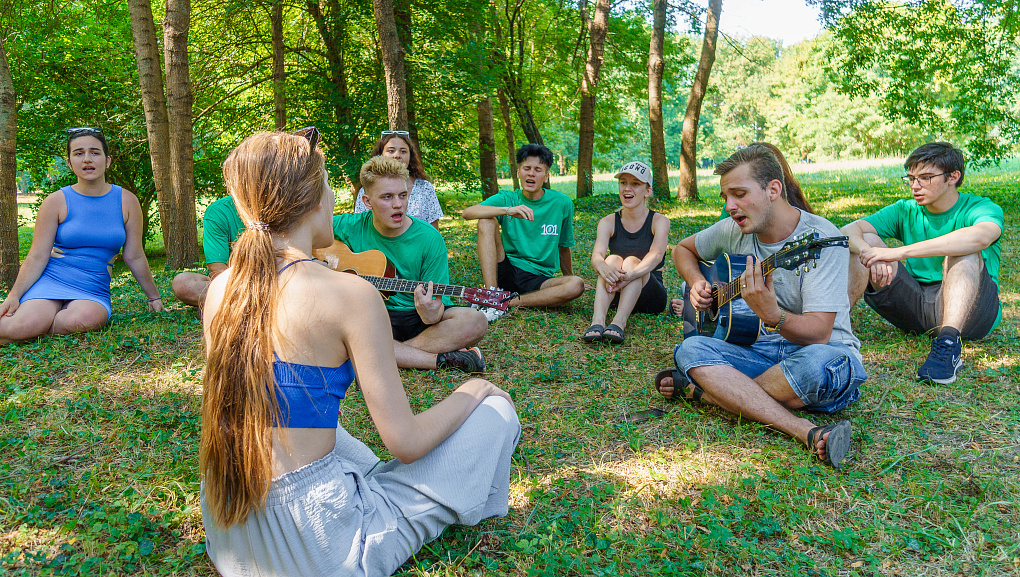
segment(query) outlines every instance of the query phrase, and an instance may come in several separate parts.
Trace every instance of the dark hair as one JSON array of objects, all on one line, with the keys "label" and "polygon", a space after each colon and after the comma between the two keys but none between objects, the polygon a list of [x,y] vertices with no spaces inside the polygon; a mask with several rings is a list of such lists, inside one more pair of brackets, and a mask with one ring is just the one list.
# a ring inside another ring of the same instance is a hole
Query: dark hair
[{"label": "dark hair", "polygon": [[931,164],[944,172],[960,172],[960,177],[956,184],[960,188],[964,182],[965,165],[966,161],[962,152],[951,144],[946,142],[931,142],[923,145],[914,150],[905,161],[904,169],[909,170],[923,164]]},{"label": "dark hair", "polygon": [[516,154],[516,161],[518,165],[522,163],[529,157],[538,157],[541,162],[549,169],[553,162],[553,155],[550,149],[540,144],[529,143],[521,147]]},{"label": "dark hair", "polygon": [[790,167],[781,151],[775,146],[769,143],[763,142],[756,142],[751,145],[758,145],[766,147],[774,154],[781,165],[783,173],[786,192],[786,198],[791,205],[804,211],[813,214],[814,212],[803,192]]},{"label": "dark hair", "polygon": [[71,145],[72,141],[81,137],[91,136],[97,138],[100,142],[105,156],[109,156],[108,144],[104,135],[99,129],[86,128],[81,130],[71,129],[66,144],[67,157],[70,158]]},{"label": "dark hair", "polygon": [[776,180],[782,184],[782,197],[787,200],[786,187],[783,168],[775,154],[766,146],[757,142],[738,150],[725,160],[717,165],[714,172],[717,175],[724,176],[741,165],[750,164],[751,178],[765,190],[771,181]]},{"label": "dark hair", "polygon": [[407,166],[410,176],[415,179],[422,179],[431,182],[431,179],[424,170],[420,154],[415,145],[409,136],[394,134],[384,134],[376,144],[371,155],[373,157],[382,155],[382,152],[389,141],[395,138],[399,138],[405,142],[408,146],[410,154],[409,162]]}]

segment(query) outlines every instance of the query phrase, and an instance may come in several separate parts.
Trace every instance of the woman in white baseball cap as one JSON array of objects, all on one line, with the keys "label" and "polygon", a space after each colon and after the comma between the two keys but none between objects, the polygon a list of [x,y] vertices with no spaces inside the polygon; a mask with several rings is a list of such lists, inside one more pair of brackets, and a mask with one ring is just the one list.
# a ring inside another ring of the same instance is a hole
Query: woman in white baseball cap
[{"label": "woman in white baseball cap", "polygon": [[[617,174],[621,208],[599,220],[591,262],[598,276],[591,326],[580,337],[585,342],[605,341],[616,345],[624,342],[626,323],[632,312],[657,314],[666,309],[668,297],[662,281],[662,274],[670,223],[667,217],[648,208],[647,201],[652,194],[652,170],[641,161],[633,161],[624,165]],[[617,311],[610,324],[605,326],[608,309],[615,304]]]}]

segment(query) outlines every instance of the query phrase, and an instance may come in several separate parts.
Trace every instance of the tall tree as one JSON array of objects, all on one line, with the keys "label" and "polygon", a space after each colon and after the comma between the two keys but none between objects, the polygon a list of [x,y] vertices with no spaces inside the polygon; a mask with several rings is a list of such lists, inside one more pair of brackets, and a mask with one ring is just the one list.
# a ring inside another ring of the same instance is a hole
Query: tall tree
[{"label": "tall tree", "polygon": [[719,19],[722,7],[722,0],[710,0],[706,20],[702,50],[698,67],[688,100],[682,129],[680,175],[677,197],[682,200],[693,201],[698,200],[696,165],[697,154],[696,141],[701,109],[708,83],[709,77],[715,58]]},{"label": "tall tree", "polygon": [[526,0],[506,0],[503,13],[506,24],[504,33],[503,19],[495,18],[494,30],[498,44],[504,52],[497,52],[495,56],[503,66],[502,82],[504,93],[515,111],[522,130],[529,143],[543,144],[543,139],[534,119],[530,105],[524,94],[523,79],[522,79],[525,61],[525,20],[522,14]]},{"label": "tall tree", "polygon": [[488,97],[481,100],[478,104],[480,171],[483,199],[487,198],[498,192],[499,188],[496,167],[496,161],[492,98]]},{"label": "tall tree", "polygon": [[506,139],[508,168],[511,175],[514,189],[520,188],[520,185],[517,172],[516,157],[516,149],[514,135],[509,108],[505,94],[502,88],[498,88],[497,94],[500,105]]},{"label": "tall tree", "polygon": [[283,25],[283,0],[273,0],[271,10],[271,31],[273,64],[272,68],[274,103],[274,125],[276,130],[284,130],[286,126],[286,96],[285,47]]},{"label": "tall tree", "polygon": [[[606,38],[608,31],[608,19],[611,6],[610,0],[596,0],[595,15],[590,24],[589,33],[589,48],[581,83],[581,93],[577,171],[577,185],[576,194],[577,198],[589,196],[593,190],[591,178],[594,149],[596,97]],[[580,10],[585,20],[587,0],[580,0]]]},{"label": "tall tree", "polygon": [[17,126],[17,96],[1,35],[0,37],[0,287],[10,288],[16,279],[19,267],[19,242],[17,228],[17,196],[16,175],[17,169],[16,148]]},{"label": "tall tree", "polygon": [[386,83],[388,121],[390,130],[406,130],[408,125],[406,91],[403,50],[397,30],[393,7],[393,0],[372,0],[378,30]]},{"label": "tall tree", "polygon": [[653,0],[653,24],[650,41],[648,64],[648,102],[652,169],[653,173],[652,186],[655,198],[661,200],[669,200],[671,196],[668,183],[668,167],[665,148],[664,127],[662,112],[662,83],[664,67],[663,51],[667,8],[668,0]]},{"label": "tall tree", "polygon": [[132,32],[148,138],[162,234],[168,250],[179,233],[172,228],[175,206],[171,176],[169,123],[163,78],[150,0],[128,0]]},{"label": "tall tree", "polygon": [[412,66],[413,42],[413,26],[411,6],[410,0],[394,0],[393,7],[395,21],[402,50],[401,54],[404,64],[405,85],[406,93],[407,128],[414,143],[418,146],[418,128],[416,118],[414,91],[414,78],[415,72]]},{"label": "tall tree", "polygon": [[170,227],[174,232],[173,237],[164,237],[169,267],[176,270],[196,265],[201,259],[197,238],[194,185],[192,96],[189,71],[188,43],[191,15],[190,0],[167,0],[164,24],[164,51],[167,74],[167,102],[170,125],[169,137],[171,178],[174,206],[171,215]]}]

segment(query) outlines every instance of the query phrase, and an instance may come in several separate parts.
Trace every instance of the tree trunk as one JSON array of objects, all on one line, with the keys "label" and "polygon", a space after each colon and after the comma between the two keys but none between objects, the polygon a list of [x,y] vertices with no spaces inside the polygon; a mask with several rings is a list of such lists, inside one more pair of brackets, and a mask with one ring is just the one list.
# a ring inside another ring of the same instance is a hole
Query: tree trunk
[{"label": "tree trunk", "polygon": [[683,200],[698,201],[696,165],[696,143],[700,112],[707,87],[711,69],[715,59],[719,17],[721,12],[722,0],[710,0],[700,61],[687,103],[682,132],[682,160],[680,166],[680,175],[677,198]]},{"label": "tree trunk", "polygon": [[285,60],[285,49],[283,31],[283,5],[282,0],[273,0],[271,17],[273,64],[272,70],[274,97],[274,115],[275,129],[279,131],[286,130],[286,94],[285,90],[286,76],[284,64]]},{"label": "tree trunk", "polygon": [[388,110],[388,122],[390,130],[406,130],[408,125],[405,76],[403,51],[398,34],[394,17],[393,0],[372,0],[378,30],[385,74]]},{"label": "tree trunk", "polygon": [[415,101],[413,87],[413,80],[415,72],[411,64],[413,49],[412,16],[410,0],[394,0],[394,17],[401,46],[403,50],[402,54],[404,65],[405,83],[406,91],[407,127],[411,138],[420,151],[419,136],[415,116]]},{"label": "tree trunk", "polygon": [[[597,0],[595,14],[590,26],[589,50],[581,84],[581,93],[579,137],[577,165],[577,179],[576,198],[582,198],[592,195],[592,174],[594,139],[594,117],[598,84],[608,26],[608,17],[611,6],[610,0]],[[581,0],[584,4],[588,0]]]},{"label": "tree trunk", "polygon": [[15,282],[20,267],[17,217],[16,152],[17,122],[17,103],[15,89],[2,38],[0,36],[0,286],[9,290]]},{"label": "tree trunk", "polygon": [[672,199],[668,185],[668,169],[664,139],[664,126],[662,114],[662,80],[664,68],[663,53],[667,0],[653,0],[653,10],[654,14],[649,53],[648,68],[649,79],[648,84],[649,119],[653,180],[652,185],[654,197],[659,200],[668,201]]},{"label": "tree trunk", "polygon": [[192,94],[190,85],[188,47],[191,8],[189,0],[167,0],[164,22],[164,52],[167,75],[167,99],[170,124],[173,128],[169,133],[171,180],[173,190],[174,208],[172,214],[171,229],[174,233],[173,238],[165,242],[168,267],[175,270],[196,266],[202,258],[197,241],[196,211],[194,195]]},{"label": "tree trunk", "polygon": [[130,18],[142,98],[146,119],[146,125],[162,235],[168,254],[177,232],[172,229],[174,205],[170,166],[169,122],[167,112],[167,104],[163,86],[163,78],[151,8],[150,0],[128,0]]},{"label": "tree trunk", "polygon": [[514,189],[520,188],[520,185],[517,172],[516,157],[516,149],[514,136],[508,104],[504,91],[501,87],[497,92],[500,104],[504,127],[508,154],[508,166],[511,176]]},{"label": "tree trunk", "polygon": [[499,188],[496,167],[495,140],[494,133],[492,100],[490,96],[481,100],[477,106],[479,130],[480,172],[482,187],[483,200],[498,192]]}]

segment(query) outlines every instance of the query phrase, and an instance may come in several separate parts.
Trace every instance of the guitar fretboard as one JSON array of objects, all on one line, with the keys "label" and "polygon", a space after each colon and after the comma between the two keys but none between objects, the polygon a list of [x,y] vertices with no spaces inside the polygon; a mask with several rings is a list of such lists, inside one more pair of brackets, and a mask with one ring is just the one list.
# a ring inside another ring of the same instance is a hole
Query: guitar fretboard
[{"label": "guitar fretboard", "polygon": [[[741,290],[739,277],[720,287],[713,287],[712,292],[713,301],[715,302],[717,307],[721,307],[736,298],[740,296]],[[785,253],[788,249],[784,249],[762,260],[762,272],[763,276],[767,275],[775,270],[775,256]]]},{"label": "guitar fretboard", "polygon": [[[424,283],[417,281],[384,277],[363,275],[357,275],[368,281],[381,291],[405,293],[413,293],[419,285],[425,285],[427,288],[428,283]],[[465,287],[456,285],[438,284],[433,284],[433,294],[439,296],[463,297]]]}]

